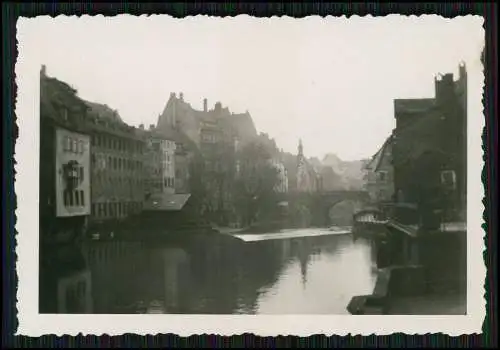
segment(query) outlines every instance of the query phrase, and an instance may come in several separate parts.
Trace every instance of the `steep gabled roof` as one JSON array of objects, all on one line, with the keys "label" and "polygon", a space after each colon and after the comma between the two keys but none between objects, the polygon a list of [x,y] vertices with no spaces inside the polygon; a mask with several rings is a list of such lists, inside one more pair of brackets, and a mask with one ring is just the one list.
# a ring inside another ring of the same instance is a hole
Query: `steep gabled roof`
[{"label": "steep gabled roof", "polygon": [[413,162],[418,159],[423,155],[427,153],[440,153],[444,154],[445,152],[436,148],[436,142],[439,137],[443,137],[437,133],[441,128],[444,118],[443,114],[438,109],[433,109],[427,113],[400,130],[396,130],[394,136],[398,151],[394,158],[394,162],[397,164],[401,164],[407,162]]},{"label": "steep gabled roof", "polygon": [[375,166],[374,171],[378,171],[382,163],[382,161],[387,154],[388,147],[389,148],[392,144],[393,140],[393,136],[392,135],[387,138],[382,147],[377,160],[375,163]]},{"label": "steep gabled roof", "polygon": [[108,120],[106,121],[123,124],[125,123],[123,121],[116,110],[114,110],[107,105],[89,101],[85,101],[91,112],[92,113],[99,118],[103,120]]},{"label": "steep gabled roof", "polygon": [[243,142],[251,141],[253,139],[257,136],[257,131],[253,120],[248,112],[244,113],[238,114],[230,114],[223,117],[223,122],[227,124],[231,127],[241,140]]},{"label": "steep gabled roof", "polygon": [[388,143],[392,141],[392,135],[385,140],[383,144],[371,158],[364,167],[367,170],[376,170],[382,158],[384,152]]},{"label": "steep gabled roof", "polygon": [[427,111],[435,106],[435,98],[423,98],[421,99],[394,99],[394,110],[396,114],[403,113],[419,113]]},{"label": "steep gabled roof", "polygon": [[158,118],[157,129],[165,131],[173,127],[170,123],[173,119],[172,112],[173,114],[175,109],[176,123],[185,123],[192,126],[205,122],[212,122],[218,124],[231,131],[238,136],[243,143],[251,140],[258,135],[253,120],[248,112],[240,114],[231,113],[227,107],[221,107],[218,103],[216,108],[204,111],[194,109],[189,103],[175,96],[175,94],[171,94],[169,99],[162,113]]},{"label": "steep gabled roof", "polygon": [[86,111],[87,107],[84,100],[77,96],[77,91],[66,83],[55,78],[45,76],[41,76],[40,83],[40,101],[42,110],[46,116],[54,118],[57,113],[58,106],[64,106],[69,109],[74,108]]}]

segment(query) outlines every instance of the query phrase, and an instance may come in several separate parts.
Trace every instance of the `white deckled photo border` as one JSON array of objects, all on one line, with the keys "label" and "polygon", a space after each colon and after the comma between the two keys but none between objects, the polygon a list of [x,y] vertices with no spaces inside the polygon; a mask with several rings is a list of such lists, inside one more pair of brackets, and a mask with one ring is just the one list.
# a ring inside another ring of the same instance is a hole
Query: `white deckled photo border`
[{"label": "white deckled photo border", "polygon": [[[334,335],[360,334],[365,335],[384,335],[401,332],[408,334],[442,333],[454,336],[465,334],[481,333],[486,311],[485,291],[484,286],[486,271],[483,255],[485,249],[483,223],[483,205],[484,189],[481,179],[481,172],[484,166],[481,136],[485,125],[482,100],[484,81],[484,72],[478,56],[477,66],[471,68],[480,74],[470,75],[468,108],[467,237],[467,271],[468,275],[467,316],[425,316],[421,315],[403,316],[375,315],[371,316],[309,315],[104,315],[92,315],[38,314],[38,300],[39,238],[38,234],[39,210],[38,204],[39,196],[39,74],[42,63],[36,60],[37,52],[23,43],[25,36],[35,30],[40,18],[19,18],[17,26],[18,56],[15,69],[17,90],[16,113],[19,135],[15,147],[16,174],[15,191],[17,197],[16,248],[18,259],[16,266],[18,279],[17,306],[19,326],[17,334],[36,337],[49,334],[61,335],[94,334],[121,335],[125,333],[133,333],[141,335],[173,333],[182,336],[197,334],[217,334],[226,336],[247,333],[263,336],[291,335],[306,336],[315,334]],[[483,29],[483,18],[478,16],[465,16],[443,21],[461,20],[473,22]],[[88,21],[90,16],[75,17],[59,16],[53,21]],[[336,18],[347,21],[374,21],[376,17]],[[297,21],[290,17],[255,19],[257,21]],[[301,20],[329,21],[335,17],[312,16]],[[410,21],[425,21],[427,16],[405,17]],[[107,20],[120,21],[125,15],[120,15]],[[199,17],[187,17],[184,21],[197,21]],[[384,20],[397,19],[399,15],[387,16]]]}]

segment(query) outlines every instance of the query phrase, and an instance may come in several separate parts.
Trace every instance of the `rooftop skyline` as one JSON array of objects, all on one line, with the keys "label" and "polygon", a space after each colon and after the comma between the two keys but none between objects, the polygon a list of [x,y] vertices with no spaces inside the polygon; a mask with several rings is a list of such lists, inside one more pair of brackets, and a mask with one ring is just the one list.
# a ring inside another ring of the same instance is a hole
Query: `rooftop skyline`
[{"label": "rooftop skyline", "polygon": [[[183,93],[183,99],[197,110],[203,110],[203,100],[207,98],[209,110],[217,101],[234,113],[250,112],[258,132],[268,133],[284,151],[296,154],[299,138],[303,143],[305,156],[322,158],[326,153],[335,153],[343,160],[368,159],[379,149],[394,127],[394,98],[434,98],[434,76],[439,73],[454,73],[457,77],[459,62],[465,62],[470,86],[474,87],[483,79],[480,56],[484,43],[482,19],[478,17],[458,17],[452,20],[433,16],[415,18],[399,16],[376,18],[330,18],[310,17],[303,19],[281,18],[261,19],[244,16],[223,19],[206,17],[176,19],[166,16],[136,17],[125,15],[114,17],[39,17],[20,21],[18,28],[23,44],[21,55],[37,75],[41,65],[46,65],[48,75],[63,80],[78,90],[79,97],[91,101],[106,104],[117,111],[125,122],[134,126],[155,124],[172,92]],[[479,102],[469,104],[469,111],[481,113],[481,92],[470,91],[469,100],[479,98]]]}]

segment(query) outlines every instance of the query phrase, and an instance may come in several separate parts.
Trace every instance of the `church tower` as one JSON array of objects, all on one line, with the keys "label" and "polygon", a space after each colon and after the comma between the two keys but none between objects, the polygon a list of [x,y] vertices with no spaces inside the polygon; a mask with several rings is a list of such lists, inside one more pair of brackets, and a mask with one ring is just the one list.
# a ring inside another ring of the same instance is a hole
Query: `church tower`
[{"label": "church tower", "polygon": [[303,140],[299,139],[298,151],[297,160],[297,188],[298,192],[307,191],[307,173],[304,154],[303,153],[303,148],[302,141]]},{"label": "church tower", "polygon": [[304,159],[303,152],[303,148],[302,141],[303,140],[299,139],[298,152],[298,158],[297,156],[298,164],[299,168],[301,164],[303,164]]}]

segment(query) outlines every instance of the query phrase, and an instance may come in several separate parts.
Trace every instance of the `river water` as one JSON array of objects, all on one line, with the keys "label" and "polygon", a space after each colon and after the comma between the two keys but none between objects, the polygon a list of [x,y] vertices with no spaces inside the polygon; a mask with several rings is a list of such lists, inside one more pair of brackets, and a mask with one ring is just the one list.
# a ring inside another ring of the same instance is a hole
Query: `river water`
[{"label": "river water", "polygon": [[375,283],[375,272],[371,248],[369,242],[359,241],[353,242],[351,235],[341,232],[327,232],[316,229],[308,229],[300,231],[288,231],[284,234],[271,234],[246,236],[212,235],[179,236],[171,239],[147,243],[129,242],[89,242],[84,247],[84,252],[91,275],[92,285],[93,313],[181,313],[204,314],[347,314],[346,306],[354,295],[371,294]]}]

